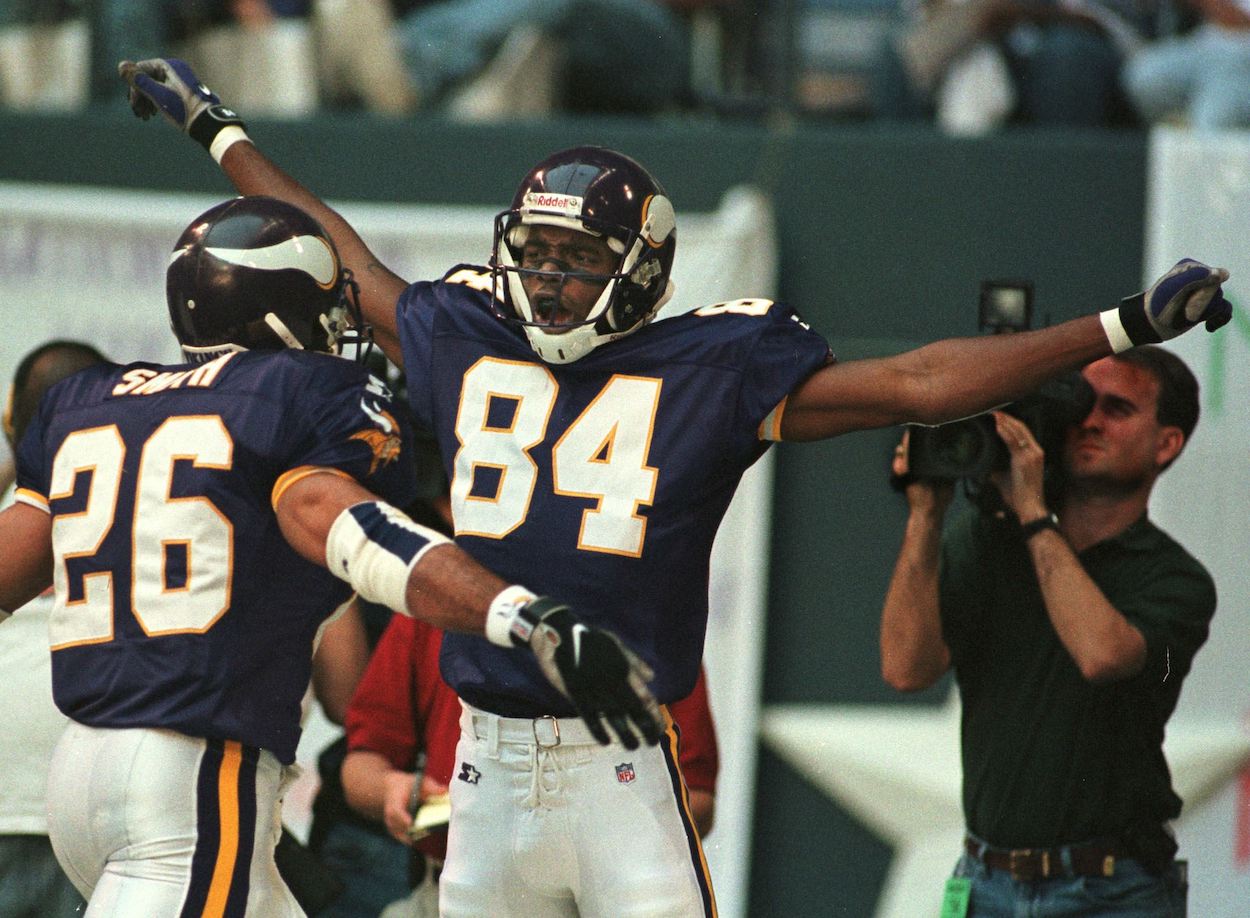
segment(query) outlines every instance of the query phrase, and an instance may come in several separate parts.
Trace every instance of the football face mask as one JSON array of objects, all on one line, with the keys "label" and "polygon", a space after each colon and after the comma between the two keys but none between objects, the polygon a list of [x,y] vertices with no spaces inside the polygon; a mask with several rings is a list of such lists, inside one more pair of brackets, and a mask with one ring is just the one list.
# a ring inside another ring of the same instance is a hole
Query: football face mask
[{"label": "football face mask", "polygon": [[496,216],[492,265],[496,313],[523,328],[534,351],[549,363],[571,363],[603,344],[637,330],[650,321],[671,294],[670,270],[675,249],[675,220],[672,206],[660,187],[639,164],[620,154],[599,148],[581,147],[553,155],[533,169],[519,187],[511,208]]}]

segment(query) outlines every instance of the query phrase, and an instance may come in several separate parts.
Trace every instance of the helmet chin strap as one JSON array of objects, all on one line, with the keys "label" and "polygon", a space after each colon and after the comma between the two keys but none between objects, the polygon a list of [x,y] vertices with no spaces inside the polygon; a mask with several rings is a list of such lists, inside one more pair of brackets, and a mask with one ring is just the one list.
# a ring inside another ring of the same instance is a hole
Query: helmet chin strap
[{"label": "helmet chin strap", "polygon": [[303,350],[303,345],[275,313],[269,312],[264,317],[264,323],[283,343],[287,348]]}]

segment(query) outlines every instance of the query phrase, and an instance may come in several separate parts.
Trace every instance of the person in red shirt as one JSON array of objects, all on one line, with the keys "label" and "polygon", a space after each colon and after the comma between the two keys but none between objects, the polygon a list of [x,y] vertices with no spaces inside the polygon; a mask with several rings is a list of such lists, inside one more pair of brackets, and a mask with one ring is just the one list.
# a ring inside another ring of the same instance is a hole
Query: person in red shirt
[{"label": "person in red shirt", "polygon": [[[417,805],[445,793],[453,775],[462,709],[458,698],[440,677],[438,663],[443,632],[418,620],[395,615],[380,640],[347,709],[345,723],[348,751],[342,770],[342,784],[349,805],[360,814],[384,824],[391,837],[412,846],[430,862],[442,863],[446,832],[435,832],[414,843],[410,834]],[[681,745],[678,759],[686,785],[689,811],[702,837],[712,829],[719,754],[708,699],[705,674],[702,670],[692,695],[669,706],[669,713],[680,729]],[[436,902],[432,871],[426,871],[427,881],[414,892],[414,898],[428,896],[427,902]],[[395,914],[421,914],[415,908]],[[418,762],[424,758],[424,770],[418,775]]]}]

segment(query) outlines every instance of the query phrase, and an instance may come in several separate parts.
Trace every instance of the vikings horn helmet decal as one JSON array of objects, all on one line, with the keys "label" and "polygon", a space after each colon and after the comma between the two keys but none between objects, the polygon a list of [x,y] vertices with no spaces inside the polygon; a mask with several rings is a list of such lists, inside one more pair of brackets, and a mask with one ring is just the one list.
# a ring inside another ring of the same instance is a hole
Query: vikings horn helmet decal
[{"label": "vikings horn helmet decal", "polygon": [[239,197],[213,207],[195,219],[182,234],[172,252],[166,274],[167,301],[173,329],[189,362],[203,362],[228,351],[293,348],[337,354],[345,342],[357,344],[357,357],[368,337],[357,303],[355,282],[342,266],[332,241],[317,221],[294,206],[267,196]]}]

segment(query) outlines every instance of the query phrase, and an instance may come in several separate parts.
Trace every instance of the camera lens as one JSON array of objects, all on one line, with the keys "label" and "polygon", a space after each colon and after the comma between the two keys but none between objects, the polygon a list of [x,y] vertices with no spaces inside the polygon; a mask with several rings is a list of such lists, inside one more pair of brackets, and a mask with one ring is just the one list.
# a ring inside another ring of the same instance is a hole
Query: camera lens
[{"label": "camera lens", "polygon": [[966,469],[979,466],[985,449],[984,439],[976,426],[965,424],[955,424],[937,428],[932,438],[931,447],[935,460],[946,466],[958,469]]},{"label": "camera lens", "polygon": [[933,427],[917,427],[912,430],[909,464],[912,474],[921,479],[941,479],[982,478],[998,463],[1001,453],[1005,454],[990,417],[982,415],[977,417]]}]

